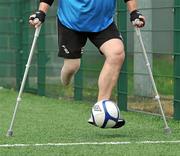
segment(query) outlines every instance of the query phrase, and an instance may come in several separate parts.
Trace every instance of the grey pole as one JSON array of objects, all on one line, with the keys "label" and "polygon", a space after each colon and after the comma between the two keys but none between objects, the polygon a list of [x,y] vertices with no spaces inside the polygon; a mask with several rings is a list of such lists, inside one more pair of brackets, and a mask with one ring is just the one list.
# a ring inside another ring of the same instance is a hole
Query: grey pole
[{"label": "grey pole", "polygon": [[13,128],[14,122],[16,115],[19,103],[21,101],[21,97],[22,93],[23,92],[27,77],[30,66],[34,51],[37,40],[38,37],[41,29],[41,26],[37,27],[39,28],[36,28],[32,45],[29,55],[25,70],[22,82],[20,88],[19,93],[17,98],[16,103],[14,110],[14,111],[10,125],[10,126],[7,132],[6,136],[8,136],[8,137],[13,135]]},{"label": "grey pole", "polygon": [[[152,97],[153,95],[153,90],[151,84],[147,78],[148,77],[148,73],[146,69],[142,64],[144,64],[144,61],[143,56],[141,52],[141,47],[138,42],[136,36],[135,32],[134,35],[134,74],[134,95],[146,97]],[[152,8],[152,1],[150,0],[145,1],[143,0],[138,0],[138,6],[141,10],[142,7],[142,13],[145,17],[147,22],[146,21],[145,29],[149,31],[143,31],[142,34],[145,46],[146,46],[149,63],[152,64],[153,60],[151,50],[152,52],[152,32],[148,30],[152,30],[152,10],[150,9],[144,9],[147,8]]]},{"label": "grey pole", "polygon": [[171,130],[168,125],[166,119],[163,109],[160,99],[159,93],[158,93],[157,89],[153,76],[149,61],[148,59],[146,50],[142,39],[141,32],[139,28],[135,28],[136,32],[137,35],[141,46],[143,51],[143,55],[145,60],[148,71],[152,84],[153,89],[155,94],[155,98],[158,102],[162,116],[164,121],[165,127],[164,126],[165,133],[171,133]]}]

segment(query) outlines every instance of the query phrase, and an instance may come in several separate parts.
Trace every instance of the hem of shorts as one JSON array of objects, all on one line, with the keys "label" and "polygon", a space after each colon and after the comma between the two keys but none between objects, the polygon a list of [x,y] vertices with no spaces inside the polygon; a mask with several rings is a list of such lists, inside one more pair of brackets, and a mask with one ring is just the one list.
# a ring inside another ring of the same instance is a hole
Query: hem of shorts
[{"label": "hem of shorts", "polygon": [[76,56],[78,57],[74,56],[76,57],[72,56],[68,56],[58,55],[58,57],[69,59],[80,59],[82,57],[80,56],[81,57]]},{"label": "hem of shorts", "polygon": [[124,38],[118,37],[113,37],[111,38],[110,38],[104,42],[98,47],[99,46],[95,46],[98,48],[100,54],[103,55],[105,55],[101,52],[100,48],[104,43],[112,39],[120,39],[124,44],[123,39]]},{"label": "hem of shorts", "polygon": [[106,42],[112,39],[120,39],[123,43],[123,38],[119,37],[113,37],[111,38],[111,37],[107,39],[109,40],[105,40],[100,46],[96,46],[100,51],[100,47]]}]

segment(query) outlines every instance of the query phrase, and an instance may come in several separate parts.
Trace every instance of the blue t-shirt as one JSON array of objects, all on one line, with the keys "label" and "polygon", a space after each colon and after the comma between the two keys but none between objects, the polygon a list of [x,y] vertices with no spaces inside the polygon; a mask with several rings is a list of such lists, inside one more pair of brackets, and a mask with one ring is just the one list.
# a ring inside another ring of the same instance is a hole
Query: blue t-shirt
[{"label": "blue t-shirt", "polygon": [[84,32],[98,32],[103,30],[109,26],[113,21],[113,17],[115,10],[116,4],[116,0],[59,0],[58,9],[58,17],[61,23],[67,27],[74,30]]}]

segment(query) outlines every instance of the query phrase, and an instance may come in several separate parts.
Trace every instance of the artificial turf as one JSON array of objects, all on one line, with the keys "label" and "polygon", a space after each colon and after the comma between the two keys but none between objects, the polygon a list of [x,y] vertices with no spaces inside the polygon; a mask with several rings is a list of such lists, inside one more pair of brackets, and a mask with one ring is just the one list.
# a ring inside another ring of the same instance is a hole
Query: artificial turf
[{"label": "artificial turf", "polygon": [[0,147],[0,156],[29,155],[47,156],[51,155],[54,156],[59,155],[64,156],[68,155],[77,156],[100,156],[98,155],[105,156],[113,155],[132,156],[147,156],[145,155],[154,156],[176,156],[180,155],[180,143],[171,143],[143,144],[139,144],[136,142],[145,141],[171,141],[180,140],[180,122],[172,119],[168,119],[168,123],[172,130],[172,135],[167,135],[163,133],[163,121],[161,117],[147,115],[139,113],[127,112],[121,112],[121,114],[126,121],[126,125],[120,129],[101,129],[88,124],[87,121],[90,115],[91,109],[93,104],[85,101],[76,101],[64,99],[56,99],[38,96],[30,94],[24,93],[18,111],[13,129],[14,133],[14,137],[6,137],[6,133],[9,127],[16,100],[17,92],[12,90],[2,89],[0,91],[0,145],[7,144],[30,144],[63,143],[102,142],[132,142],[129,144],[105,145],[92,145],[58,146],[39,146],[17,147]]}]

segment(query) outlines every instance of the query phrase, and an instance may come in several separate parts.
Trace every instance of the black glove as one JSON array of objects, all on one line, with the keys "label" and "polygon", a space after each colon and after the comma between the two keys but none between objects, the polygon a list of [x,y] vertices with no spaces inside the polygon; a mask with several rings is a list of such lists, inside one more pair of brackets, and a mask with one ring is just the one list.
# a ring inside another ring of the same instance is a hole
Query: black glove
[{"label": "black glove", "polygon": [[43,11],[39,10],[40,11],[35,12],[35,14],[31,15],[29,18],[29,23],[34,26],[37,27],[41,25],[45,20],[46,15]]},{"label": "black glove", "polygon": [[131,12],[130,15],[130,19],[133,25],[139,27],[143,27],[145,25],[145,21],[144,16],[137,10],[135,10]]}]

